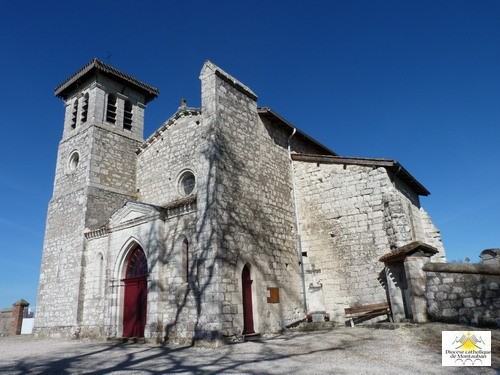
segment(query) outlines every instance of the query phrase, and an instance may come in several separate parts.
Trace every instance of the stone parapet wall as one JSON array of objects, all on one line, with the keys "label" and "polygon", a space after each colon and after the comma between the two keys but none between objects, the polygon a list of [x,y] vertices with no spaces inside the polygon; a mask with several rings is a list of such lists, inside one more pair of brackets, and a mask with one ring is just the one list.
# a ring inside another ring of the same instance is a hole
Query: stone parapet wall
[{"label": "stone parapet wall", "polygon": [[481,264],[462,264],[428,263],[422,268],[426,273],[426,290],[427,308],[430,320],[437,321],[485,326],[495,326],[500,327],[500,268]]}]

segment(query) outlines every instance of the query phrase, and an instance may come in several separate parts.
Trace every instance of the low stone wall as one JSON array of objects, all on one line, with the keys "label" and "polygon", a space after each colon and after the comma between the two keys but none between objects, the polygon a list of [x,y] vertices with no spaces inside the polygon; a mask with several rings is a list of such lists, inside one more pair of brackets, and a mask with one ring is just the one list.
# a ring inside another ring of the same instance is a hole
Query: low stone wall
[{"label": "low stone wall", "polygon": [[0,337],[10,335],[12,334],[12,327],[14,318],[13,317],[13,313],[12,315],[13,309],[11,308],[5,308],[0,311]]},{"label": "low stone wall", "polygon": [[426,274],[426,289],[427,309],[430,320],[435,321],[483,326],[495,326],[500,327],[500,267],[478,264],[440,263],[427,263],[422,267]]}]

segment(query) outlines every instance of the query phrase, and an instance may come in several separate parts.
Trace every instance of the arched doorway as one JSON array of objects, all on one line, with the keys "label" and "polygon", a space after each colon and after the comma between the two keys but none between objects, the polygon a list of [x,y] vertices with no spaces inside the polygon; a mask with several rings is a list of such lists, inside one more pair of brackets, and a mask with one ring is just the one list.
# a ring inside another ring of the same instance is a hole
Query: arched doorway
[{"label": "arched doorway", "polygon": [[243,334],[250,334],[255,333],[254,328],[253,314],[252,291],[252,284],[253,280],[251,278],[249,265],[245,265],[242,272],[242,287],[243,311],[244,323]]},{"label": "arched doorway", "polygon": [[147,299],[147,276],[148,270],[146,257],[141,247],[138,245],[132,249],[125,271],[125,279],[123,280],[125,285],[124,300],[123,323],[123,337],[144,337],[144,330],[146,323]]}]

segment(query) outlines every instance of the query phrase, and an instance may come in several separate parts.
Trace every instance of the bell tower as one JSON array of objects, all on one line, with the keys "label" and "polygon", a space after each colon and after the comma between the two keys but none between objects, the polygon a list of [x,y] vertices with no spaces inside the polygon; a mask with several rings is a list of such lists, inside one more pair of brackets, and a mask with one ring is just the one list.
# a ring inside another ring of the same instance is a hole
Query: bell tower
[{"label": "bell tower", "polygon": [[85,275],[85,249],[84,230],[94,228],[104,224],[111,215],[128,201],[134,200],[136,195],[136,150],[143,140],[145,106],[159,94],[158,90],[94,58],[55,89],[55,95],[64,101],[65,109],[63,136],[59,144],[53,194],[49,203],[39,286],[35,330],[36,334],[63,336],[78,336],[81,305],[83,299],[81,286]]}]

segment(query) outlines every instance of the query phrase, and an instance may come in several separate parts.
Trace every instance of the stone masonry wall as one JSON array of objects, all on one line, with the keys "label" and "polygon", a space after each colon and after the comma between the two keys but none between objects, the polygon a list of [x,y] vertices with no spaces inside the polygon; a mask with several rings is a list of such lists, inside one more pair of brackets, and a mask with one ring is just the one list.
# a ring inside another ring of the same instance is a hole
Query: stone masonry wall
[{"label": "stone masonry wall", "polygon": [[[40,276],[36,317],[34,330],[35,334],[72,336],[77,330],[77,316],[83,244],[83,232],[85,224],[86,199],[84,189],[88,174],[91,150],[89,144],[92,137],[87,128],[60,142],[57,161],[53,196],[48,206],[43,255]],[[68,159],[75,150],[79,153],[79,163],[73,171],[68,166]]]},{"label": "stone masonry wall", "polygon": [[[248,88],[213,65],[207,64],[202,74],[204,85],[211,88],[212,97],[207,95],[203,110],[213,111],[216,124],[214,135],[217,146],[215,175],[216,179],[217,231],[220,246],[218,256],[220,260],[218,264],[219,277],[218,294],[222,309],[222,331],[225,336],[240,335],[243,329],[243,312],[241,276],[243,267],[248,263],[253,282],[252,291],[254,325],[256,332],[264,333],[280,330],[287,324],[303,317],[298,256],[295,246],[293,204],[291,198],[290,164],[287,158],[286,138],[290,135],[273,133],[260,119],[257,112],[256,97]],[[273,304],[267,303],[267,287],[279,287],[280,303]]]},{"label": "stone masonry wall", "polygon": [[474,264],[433,263],[425,265],[423,269],[426,274],[426,290],[427,308],[430,320],[471,325],[500,327],[500,270],[496,267]]},{"label": "stone masonry wall", "polygon": [[95,228],[104,224],[115,211],[120,208],[127,202],[136,199],[136,170],[137,158],[135,151],[139,144],[138,141],[123,134],[113,132],[95,125],[92,130],[93,143],[87,187],[85,192],[87,196],[86,228]]},{"label": "stone masonry wall", "polygon": [[[129,224],[112,222],[108,225],[110,233],[88,240],[85,256],[85,302],[80,337],[120,337],[122,330],[123,293],[124,285],[122,281],[127,260],[128,250],[138,243],[145,252],[148,263],[148,304],[146,328],[145,334],[146,338],[162,342],[165,338],[169,344],[190,344],[194,338],[197,325],[205,317],[200,315],[199,300],[203,286],[197,282],[198,262],[196,255],[196,211],[187,212],[179,211],[166,218],[157,218],[157,211],[151,209],[138,224],[134,218]],[[182,254],[182,243],[185,238],[188,242],[190,251],[189,268],[189,282],[185,283]]]},{"label": "stone masonry wall", "polygon": [[87,242],[84,260],[85,272],[85,277],[83,285],[84,290],[83,297],[83,305],[79,336],[83,338],[99,338],[108,337],[105,331],[105,310],[106,300],[111,291],[110,285],[111,273],[116,260],[111,258],[108,248],[109,244],[109,239],[106,235]]},{"label": "stone masonry wall", "polygon": [[138,156],[137,180],[138,200],[161,206],[182,198],[178,188],[178,180],[180,173],[187,169],[191,170],[197,178],[197,184],[201,191],[200,182],[204,180],[201,176],[207,173],[203,161],[201,148],[203,144],[202,135],[206,128],[202,123],[199,115],[181,111],[162,126],[152,142],[142,149]]},{"label": "stone masonry wall", "polygon": [[0,337],[10,335],[11,327],[13,323],[14,318],[13,315],[13,309],[11,308],[3,308],[0,312]]},{"label": "stone masonry wall", "polygon": [[439,253],[435,255],[430,260],[434,262],[445,261],[445,254],[440,232],[434,225],[430,217],[427,213],[421,206],[419,196],[413,192],[406,183],[390,173],[388,174],[395,188],[384,199],[386,223],[385,224],[390,241],[391,247],[398,247],[403,246],[417,239],[430,245],[438,249]]},{"label": "stone masonry wall", "polygon": [[[92,81],[95,77],[84,83],[67,98],[63,138],[60,143],[58,152],[53,195],[49,205],[40,278],[34,334],[77,337],[80,333],[80,327],[84,300],[85,256],[84,229],[102,225],[114,211],[123,206],[126,201],[134,199],[136,187],[136,150],[142,136],[143,126],[143,105],[137,101],[144,100],[142,96],[125,90],[116,83],[108,82],[102,77],[109,91],[118,90],[130,96],[135,106],[133,127],[132,131],[123,129],[122,123],[113,124],[105,122],[104,117],[107,97],[103,85]],[[87,121],[81,121],[81,102],[77,116],[76,128],[72,127],[72,109],[75,100],[83,101],[83,95],[88,92],[89,96],[89,104]],[[76,152],[79,156],[77,162],[70,163],[71,156]],[[123,101],[125,97],[117,94],[118,98]]]},{"label": "stone masonry wall", "polygon": [[[304,260],[308,277],[307,284],[322,284],[324,298],[325,310],[331,314],[331,319],[344,323],[344,308],[348,307],[387,301],[384,268],[378,259],[393,248],[417,240],[426,241],[428,237],[424,231],[425,226],[421,221],[420,209],[415,205],[419,197],[408,199],[408,192],[400,192],[385,169],[348,165],[321,164],[300,162],[294,162],[299,200],[302,237],[302,251],[308,255]],[[422,229],[411,230],[417,226]]]}]

